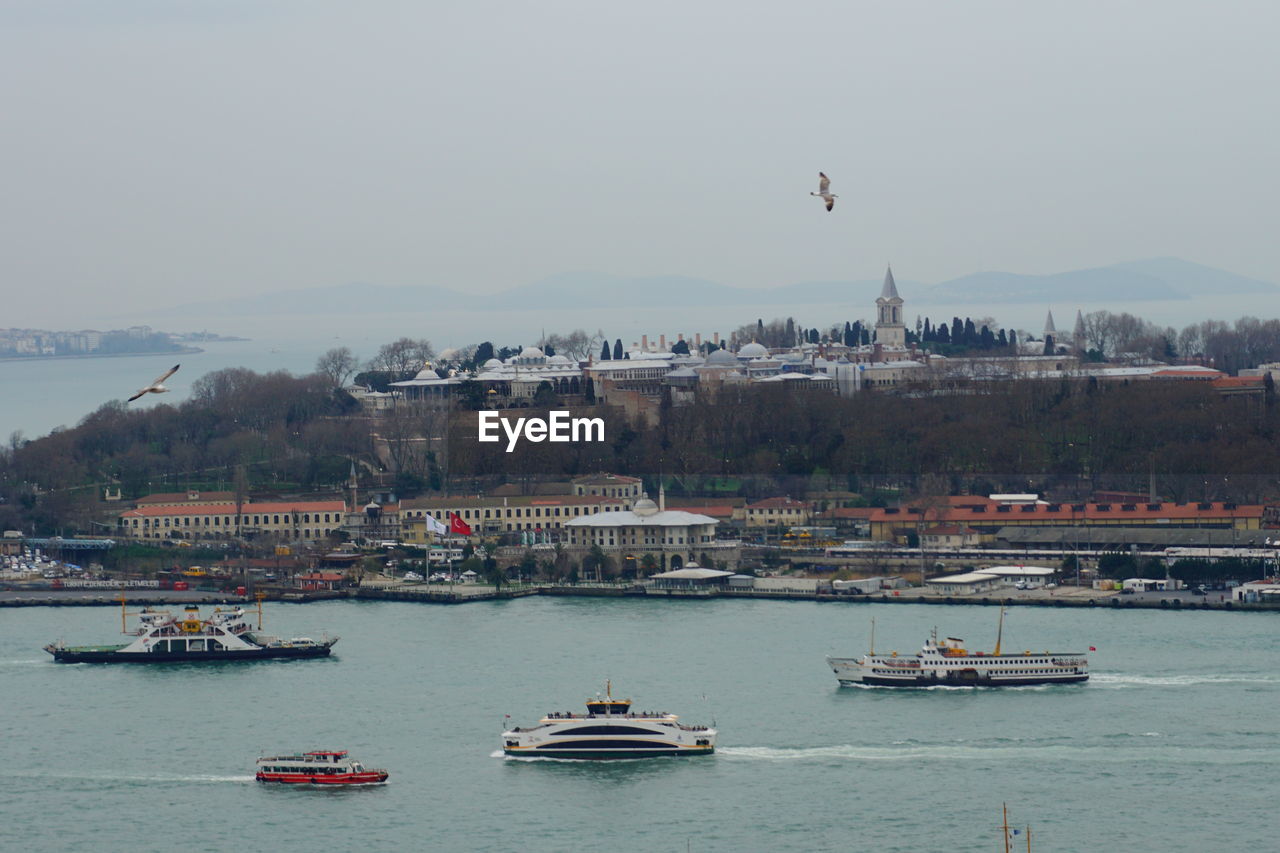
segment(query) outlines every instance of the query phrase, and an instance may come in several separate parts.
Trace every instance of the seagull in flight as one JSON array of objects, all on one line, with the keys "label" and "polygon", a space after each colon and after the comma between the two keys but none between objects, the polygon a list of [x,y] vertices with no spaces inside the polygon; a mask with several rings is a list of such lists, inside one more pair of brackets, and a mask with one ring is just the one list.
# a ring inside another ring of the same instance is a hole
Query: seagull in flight
[{"label": "seagull in flight", "polygon": [[811,196],[817,196],[824,200],[827,211],[831,211],[834,205],[834,201],[838,196],[829,192],[830,179],[822,172],[819,172],[819,191],[810,193]]},{"label": "seagull in flight", "polygon": [[132,396],[128,399],[129,403],[149,393],[164,393],[170,391],[162,383],[179,369],[180,364],[175,364],[173,367],[158,377],[149,385],[139,390]]}]

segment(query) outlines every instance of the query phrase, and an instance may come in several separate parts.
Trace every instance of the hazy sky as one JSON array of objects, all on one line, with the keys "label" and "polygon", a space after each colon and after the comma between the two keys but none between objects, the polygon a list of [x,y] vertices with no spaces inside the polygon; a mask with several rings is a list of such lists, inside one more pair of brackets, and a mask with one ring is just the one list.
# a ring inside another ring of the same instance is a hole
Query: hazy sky
[{"label": "hazy sky", "polygon": [[[365,281],[394,285],[437,283],[487,293],[566,270],[592,269],[624,274],[679,273],[757,288],[803,280],[877,278],[888,259],[902,278],[933,282],[985,268],[1042,273],[1168,254],[1280,282],[1277,218],[1277,8],[1267,2],[818,2],[541,0],[537,2],[325,2],[321,0],[5,0],[0,6],[0,109],[4,178],[0,197],[2,326],[89,320],[98,309],[116,312],[261,291]],[[830,215],[808,194],[822,169],[841,198]]]}]

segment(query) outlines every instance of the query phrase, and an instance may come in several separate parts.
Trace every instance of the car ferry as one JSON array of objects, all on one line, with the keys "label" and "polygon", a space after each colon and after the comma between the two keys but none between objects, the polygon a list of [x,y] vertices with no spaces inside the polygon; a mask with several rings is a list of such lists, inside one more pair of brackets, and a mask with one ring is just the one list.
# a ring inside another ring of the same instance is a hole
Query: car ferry
[{"label": "car ferry", "polygon": [[713,754],[717,732],[713,727],[681,725],[677,715],[665,712],[631,711],[631,699],[614,699],[607,684],[605,696],[587,700],[585,714],[554,712],[543,717],[536,726],[511,729],[502,733],[504,755],[508,756],[571,759],[629,759],[662,756],[682,757]]},{"label": "car ferry", "polygon": [[874,622],[872,647],[869,653],[859,658],[828,657],[827,662],[842,687],[859,685],[906,687],[953,686],[1020,686],[1085,682],[1089,678],[1087,655],[1082,652],[1041,652],[1001,653],[1003,609],[994,652],[972,651],[965,647],[963,640],[951,637],[939,640],[935,629],[919,654],[914,656],[878,655],[874,654]]},{"label": "car ferry", "polygon": [[334,785],[369,785],[385,783],[389,775],[388,771],[381,769],[367,769],[359,762],[348,757],[347,751],[313,751],[299,754],[264,757],[257,759],[256,781],[290,784]]},{"label": "car ferry", "polygon": [[[60,641],[43,647],[59,663],[152,663],[182,661],[253,660],[271,658],[304,658],[328,656],[338,637],[317,640],[306,637],[284,639],[259,633],[262,617],[261,598],[257,608],[257,630],[251,628],[248,614],[243,607],[217,608],[206,618],[202,618],[196,605],[188,605],[178,616],[166,610],[145,609],[135,614],[128,614],[122,597],[122,633],[134,635],[135,639],[127,644],[91,646],[66,646]],[[139,624],[133,631],[128,628],[128,615],[139,616]]]}]

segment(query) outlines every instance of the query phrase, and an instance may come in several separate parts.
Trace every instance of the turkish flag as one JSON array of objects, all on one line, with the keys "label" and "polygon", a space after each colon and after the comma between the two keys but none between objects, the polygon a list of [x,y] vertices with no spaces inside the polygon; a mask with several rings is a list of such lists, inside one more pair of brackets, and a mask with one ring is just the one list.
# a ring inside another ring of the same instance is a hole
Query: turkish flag
[{"label": "turkish flag", "polygon": [[455,513],[450,513],[450,532],[455,534],[464,535],[471,535],[472,531],[471,527],[466,523]]}]

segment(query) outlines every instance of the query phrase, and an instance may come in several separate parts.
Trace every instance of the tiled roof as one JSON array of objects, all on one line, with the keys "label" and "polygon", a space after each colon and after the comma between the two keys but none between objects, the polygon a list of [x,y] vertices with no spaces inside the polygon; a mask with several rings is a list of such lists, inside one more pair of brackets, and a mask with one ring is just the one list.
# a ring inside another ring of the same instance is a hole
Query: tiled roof
[{"label": "tiled roof", "polygon": [[789,497],[772,497],[747,505],[747,509],[752,510],[777,508],[808,509],[810,505],[806,502],[793,499]]},{"label": "tiled roof", "polygon": [[[345,512],[346,507],[344,501],[311,501],[300,502],[245,503],[241,510],[241,514],[267,514],[295,512]],[[141,507],[121,513],[123,518],[140,517],[213,515],[235,514],[235,505],[154,506]]]},{"label": "tiled roof", "polygon": [[621,475],[605,474],[600,474],[586,475],[572,479],[572,483],[579,485],[621,485],[638,484],[642,482],[640,479]]},{"label": "tiled roof", "polygon": [[1202,504],[1148,503],[1135,503],[1039,504],[999,505],[979,511],[969,507],[958,507],[931,509],[923,520],[920,512],[905,508],[878,509],[871,517],[872,522],[915,524],[926,519],[935,523],[978,524],[989,526],[993,524],[1016,525],[1048,520],[1082,523],[1106,521],[1154,520],[1158,519],[1185,520],[1216,518],[1261,518],[1263,511],[1262,505],[1230,505],[1219,502]]},{"label": "tiled roof", "polygon": [[563,496],[535,496],[513,497],[481,496],[421,498],[402,501],[402,507],[407,510],[416,510],[464,508],[536,507],[576,506],[593,505],[620,505],[624,501],[618,498],[590,495],[565,495]]},{"label": "tiled roof", "polygon": [[150,494],[138,499],[134,502],[140,506],[161,503],[184,503],[235,502],[235,493],[228,491],[214,491],[212,492],[196,492],[196,498],[190,499],[190,492],[165,493]]}]

